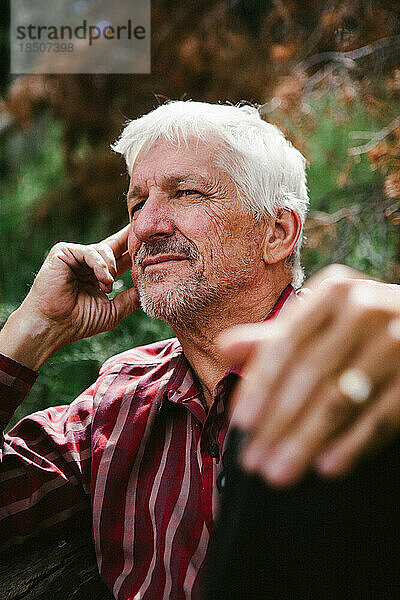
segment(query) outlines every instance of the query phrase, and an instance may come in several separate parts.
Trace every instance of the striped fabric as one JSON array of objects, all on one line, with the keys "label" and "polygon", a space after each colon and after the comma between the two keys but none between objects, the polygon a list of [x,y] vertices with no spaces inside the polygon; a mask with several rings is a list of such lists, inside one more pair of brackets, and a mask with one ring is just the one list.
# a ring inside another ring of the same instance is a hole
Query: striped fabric
[{"label": "striped fabric", "polygon": [[[0,538],[3,545],[18,544],[40,530],[80,514],[91,503],[93,536],[100,574],[117,599],[199,599],[201,576],[218,506],[216,479],[221,469],[221,458],[227,429],[226,408],[231,389],[237,378],[237,373],[230,369],[216,388],[210,410],[204,405],[198,383],[178,341],[171,339],[128,351],[112,358],[105,363],[96,382],[70,405],[50,408],[26,417],[6,435],[1,452],[0,489]],[[0,405],[4,408],[0,416],[5,425],[34,382],[37,375],[3,356],[0,360]],[[290,285],[284,292],[269,317],[275,315],[293,290]]]}]

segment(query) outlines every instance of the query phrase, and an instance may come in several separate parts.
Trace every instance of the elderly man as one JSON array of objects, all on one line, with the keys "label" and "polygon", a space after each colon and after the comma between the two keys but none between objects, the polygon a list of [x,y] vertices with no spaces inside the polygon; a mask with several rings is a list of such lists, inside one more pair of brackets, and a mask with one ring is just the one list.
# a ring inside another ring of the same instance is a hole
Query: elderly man
[{"label": "elderly man", "polygon": [[[301,231],[306,209],[305,161],[276,128],[262,121],[254,108],[175,101],[129,123],[113,149],[125,155],[131,177],[127,200],[130,225],[101,243],[88,246],[60,243],[51,250],[22,306],[12,314],[0,334],[2,419],[5,424],[28,392],[45,360],[64,344],[110,329],[140,305],[150,315],[170,322],[177,338],[130,350],[106,361],[96,382],[70,405],[47,409],[24,419],[6,436],[2,456],[2,542],[20,542],[44,528],[79,515],[91,500],[92,530],[100,574],[116,598],[198,598],[202,571],[217,509],[216,481],[228,425],[228,403],[241,367],[246,373],[237,389],[234,420],[252,433],[243,462],[278,485],[292,482],[313,465],[330,475],[347,468],[367,444],[377,422],[398,429],[400,410],[386,387],[380,394],[374,391],[383,380],[395,381],[398,401],[399,302],[396,287],[353,281],[323,284],[309,301],[290,302],[302,280],[299,253]],[[134,287],[108,299],[114,279],[131,266]],[[268,321],[255,329],[234,329],[221,340],[218,335],[231,326]],[[379,333],[378,349],[366,342],[372,330]],[[288,315],[268,326],[286,302]],[[378,351],[386,363],[379,370],[371,355]],[[353,407],[367,398],[375,398],[364,411]],[[322,398],[314,392],[322,382],[329,393]],[[338,411],[338,399],[351,410]],[[316,368],[323,355],[323,369]]]}]

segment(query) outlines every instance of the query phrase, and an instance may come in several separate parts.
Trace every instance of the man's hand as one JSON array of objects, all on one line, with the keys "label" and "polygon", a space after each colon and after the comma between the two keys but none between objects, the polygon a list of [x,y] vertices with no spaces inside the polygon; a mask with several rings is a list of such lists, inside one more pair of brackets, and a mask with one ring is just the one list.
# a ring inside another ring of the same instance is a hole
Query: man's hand
[{"label": "man's hand", "polygon": [[31,290],[18,310],[14,312],[0,333],[0,351],[12,358],[34,369],[38,369],[51,354],[62,346],[82,338],[112,329],[125,317],[138,307],[138,295],[135,289],[131,288],[116,295],[112,301],[105,295],[112,290],[113,281],[132,265],[127,249],[128,226],[99,243],[86,246],[77,244],[58,243],[51,250],[34,281]]},{"label": "man's hand", "polygon": [[221,335],[221,347],[233,363],[243,367],[244,375],[234,394],[232,424],[249,432],[249,438],[242,455],[242,466],[261,475],[274,485],[283,486],[295,483],[311,466],[328,477],[347,473],[359,458],[400,431],[400,286],[350,279],[324,279],[323,273],[315,290],[304,295],[303,299],[291,301],[274,322],[233,328]]}]

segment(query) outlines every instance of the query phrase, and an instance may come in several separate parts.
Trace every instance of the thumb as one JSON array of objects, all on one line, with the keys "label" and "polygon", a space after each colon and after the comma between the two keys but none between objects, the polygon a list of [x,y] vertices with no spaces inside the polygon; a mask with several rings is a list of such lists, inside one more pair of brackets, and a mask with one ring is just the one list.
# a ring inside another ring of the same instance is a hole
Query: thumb
[{"label": "thumb", "polygon": [[117,321],[118,322],[136,310],[139,306],[139,301],[138,292],[134,286],[119,293],[115,296],[111,302],[113,303],[115,310]]},{"label": "thumb", "polygon": [[370,280],[371,277],[352,268],[341,264],[332,264],[323,268],[306,281],[304,285],[306,289],[312,290],[314,291],[332,281],[346,280],[350,279],[357,280],[361,279]]},{"label": "thumb", "polygon": [[273,323],[258,323],[246,325],[238,325],[222,332],[217,339],[217,343],[223,355],[229,360],[231,364],[241,368],[249,358],[259,343],[260,342],[265,342],[268,337],[273,338],[277,326]]}]

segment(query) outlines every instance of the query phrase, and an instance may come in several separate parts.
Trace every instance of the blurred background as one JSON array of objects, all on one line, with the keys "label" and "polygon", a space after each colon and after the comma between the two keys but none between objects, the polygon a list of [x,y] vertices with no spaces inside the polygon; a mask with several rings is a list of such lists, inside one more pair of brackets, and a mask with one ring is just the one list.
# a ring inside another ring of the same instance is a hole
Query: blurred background
[{"label": "blurred background", "polygon": [[[0,318],[1,324],[23,299],[51,245],[60,240],[88,243],[99,240],[127,223],[124,195],[129,182],[123,160],[108,148],[118,136],[124,123],[171,99],[260,103],[265,119],[278,125],[309,160],[308,178],[311,200],[303,256],[307,277],[330,262],[342,262],[386,281],[400,281],[400,2],[381,0],[347,0],[342,2],[307,0],[228,0],[218,1],[152,0],[152,75],[36,75],[14,76],[9,75],[9,2],[0,0]],[[16,417],[50,405],[69,402],[95,379],[99,368],[106,358],[127,348],[173,335],[169,327],[136,311],[115,330],[75,344],[56,353],[42,369],[40,378]],[[120,289],[129,284],[129,277],[116,282]]]}]

